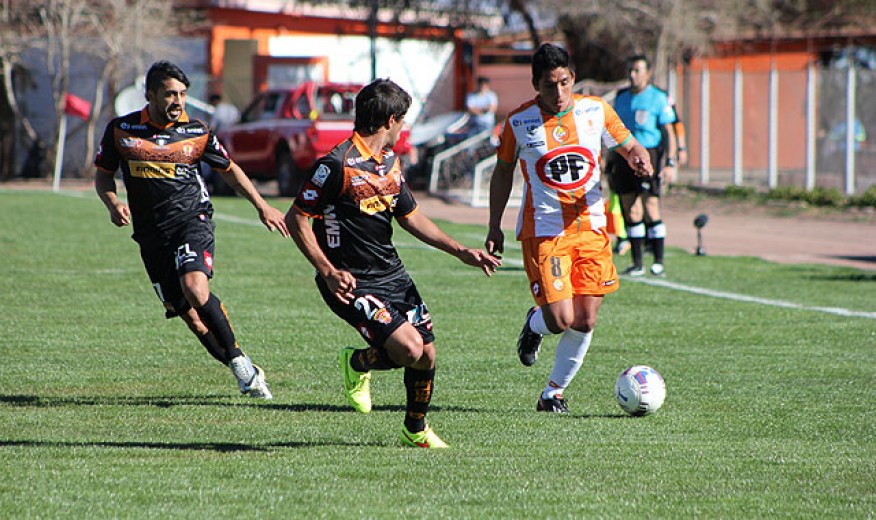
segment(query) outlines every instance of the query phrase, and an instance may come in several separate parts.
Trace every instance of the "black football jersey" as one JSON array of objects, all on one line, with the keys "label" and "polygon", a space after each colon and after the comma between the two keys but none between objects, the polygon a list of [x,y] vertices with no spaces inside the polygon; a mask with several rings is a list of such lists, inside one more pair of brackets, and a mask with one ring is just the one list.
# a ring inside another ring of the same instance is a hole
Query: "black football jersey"
[{"label": "black football jersey", "polygon": [[204,123],[198,120],[190,120],[185,112],[177,121],[163,128],[150,120],[147,108],[113,119],[107,126],[94,162],[96,167],[112,173],[121,168],[125,185],[135,233],[141,233],[170,228],[184,220],[200,213],[212,214],[212,207],[209,195],[200,175],[200,162],[204,161],[216,170],[227,171],[232,165],[225,149]]},{"label": "black football jersey", "polygon": [[417,209],[417,204],[401,172],[398,157],[389,149],[376,156],[355,132],[353,137],[344,141],[315,163],[306,182],[293,203],[293,207],[301,213],[314,218],[313,229],[320,247],[335,267],[351,272],[357,279],[371,280],[396,274],[404,268],[392,241],[392,219],[406,217]]}]

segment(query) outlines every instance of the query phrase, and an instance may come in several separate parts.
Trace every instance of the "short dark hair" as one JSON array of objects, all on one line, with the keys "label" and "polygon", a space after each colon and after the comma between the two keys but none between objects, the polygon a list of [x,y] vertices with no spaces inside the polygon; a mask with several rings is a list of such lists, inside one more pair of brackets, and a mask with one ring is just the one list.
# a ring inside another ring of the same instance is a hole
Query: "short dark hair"
[{"label": "short dark hair", "polygon": [[490,78],[482,76],[481,76],[477,78],[477,82],[478,86],[481,86],[485,84],[490,84]]},{"label": "short dark hair", "polygon": [[403,119],[411,105],[412,99],[410,95],[398,85],[389,79],[377,79],[360,90],[356,97],[355,106],[355,121],[354,128],[356,132],[362,135],[373,135],[383,126],[387,124],[393,115],[398,120]]},{"label": "short dark hair", "polygon": [[572,62],[570,54],[563,48],[553,44],[545,43],[538,48],[533,55],[532,60],[532,79],[535,83],[539,82],[542,76],[546,73],[558,68],[566,68],[574,73],[574,66]]},{"label": "short dark hair", "polygon": [[650,70],[651,66],[650,62],[646,56],[642,54],[638,54],[632,56],[627,59],[628,68],[632,68],[634,63],[640,61],[645,62],[646,70]]},{"label": "short dark hair", "polygon": [[190,82],[185,73],[176,65],[168,61],[159,61],[152,64],[147,73],[146,78],[146,92],[157,90],[166,79],[175,79],[184,84],[188,89]]}]

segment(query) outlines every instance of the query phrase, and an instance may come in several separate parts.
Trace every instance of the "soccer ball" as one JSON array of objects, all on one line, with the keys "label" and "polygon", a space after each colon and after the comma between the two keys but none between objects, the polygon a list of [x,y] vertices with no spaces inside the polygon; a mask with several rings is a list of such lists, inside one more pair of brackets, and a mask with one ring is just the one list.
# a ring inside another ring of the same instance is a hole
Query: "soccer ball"
[{"label": "soccer ball", "polygon": [[620,407],[629,414],[635,416],[641,416],[654,413],[660,409],[666,397],[666,388],[664,380],[658,372],[649,366],[637,365],[624,370],[617,379],[615,386],[615,396]]}]

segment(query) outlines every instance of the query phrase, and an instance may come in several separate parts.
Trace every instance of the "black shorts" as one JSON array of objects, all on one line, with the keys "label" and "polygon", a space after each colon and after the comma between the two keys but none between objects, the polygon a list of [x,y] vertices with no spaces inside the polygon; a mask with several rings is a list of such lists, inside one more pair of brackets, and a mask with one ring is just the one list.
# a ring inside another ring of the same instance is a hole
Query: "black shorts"
[{"label": "black shorts", "polygon": [[648,193],[659,198],[661,191],[661,180],[658,174],[662,163],[663,153],[662,147],[647,149],[655,174],[647,178],[638,177],[630,167],[626,160],[619,153],[612,152],[609,162],[610,180],[609,184],[613,192],[622,195],[630,193]]},{"label": "black shorts", "polygon": [[188,272],[199,271],[205,273],[209,279],[213,277],[213,257],[215,248],[214,231],[215,225],[212,220],[205,215],[200,215],[199,218],[191,219],[169,230],[145,234],[135,234],[133,238],[139,244],[141,257],[156,294],[165,305],[167,318],[172,318],[188,311],[191,307],[184,296],[179,278]]},{"label": "black shorts", "polygon": [[342,303],[330,292],[327,285],[320,275],[316,277],[316,282],[323,299],[334,313],[355,328],[369,345],[379,348],[383,348],[389,336],[406,322],[414,326],[420,334],[425,345],[434,342],[431,317],[428,310],[411,278],[405,271],[390,278],[365,282],[358,280],[353,299],[349,304]]}]

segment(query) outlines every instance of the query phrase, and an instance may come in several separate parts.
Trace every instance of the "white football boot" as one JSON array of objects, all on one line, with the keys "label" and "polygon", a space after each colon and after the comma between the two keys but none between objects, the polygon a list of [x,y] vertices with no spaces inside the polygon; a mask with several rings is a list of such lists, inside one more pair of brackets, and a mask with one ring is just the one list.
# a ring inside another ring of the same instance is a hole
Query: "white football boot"
[{"label": "white football boot", "polygon": [[238,382],[239,388],[241,392],[254,398],[269,399],[273,397],[264,376],[264,371],[259,367],[253,364],[248,356],[243,355],[232,359],[229,364],[231,370]]}]

